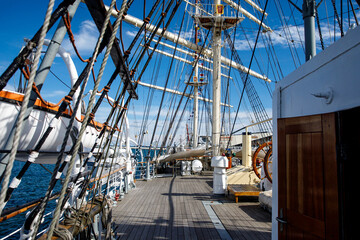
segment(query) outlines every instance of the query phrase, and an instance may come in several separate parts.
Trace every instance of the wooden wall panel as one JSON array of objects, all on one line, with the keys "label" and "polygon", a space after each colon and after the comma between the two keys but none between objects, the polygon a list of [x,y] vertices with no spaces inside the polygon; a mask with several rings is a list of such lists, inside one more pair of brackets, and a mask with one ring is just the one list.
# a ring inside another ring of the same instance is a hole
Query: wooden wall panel
[{"label": "wooden wall panel", "polygon": [[337,207],[338,202],[336,197],[337,193],[336,174],[337,170],[336,161],[336,140],[335,117],[334,113],[333,114],[320,115],[285,119],[279,119],[278,124],[278,141],[279,205],[279,213],[288,223],[283,225],[284,229],[279,229],[279,239],[310,239],[310,236],[315,239],[329,239],[329,235],[339,236],[337,231],[328,227],[338,229],[338,207]]}]

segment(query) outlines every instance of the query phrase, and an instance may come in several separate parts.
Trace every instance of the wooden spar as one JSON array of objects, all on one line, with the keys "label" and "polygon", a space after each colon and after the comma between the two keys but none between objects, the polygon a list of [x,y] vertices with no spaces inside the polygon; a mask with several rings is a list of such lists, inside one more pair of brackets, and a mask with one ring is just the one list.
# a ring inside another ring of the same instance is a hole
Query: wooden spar
[{"label": "wooden spar", "polygon": [[[266,18],[268,14],[261,8],[255,3],[251,0],[245,0],[245,1],[261,13],[265,13],[264,14]],[[225,0],[224,2],[226,2]]]},{"label": "wooden spar", "polygon": [[[193,57],[196,56],[196,53],[192,53],[183,49],[179,48],[176,48],[176,51],[186,54],[189,56]],[[199,60],[200,60],[208,62],[212,64],[214,62],[211,59],[202,57],[200,55]],[[161,42],[158,43],[169,48],[173,50],[175,49],[175,47],[169,44]],[[224,65],[221,66],[221,67],[227,69],[231,69],[228,66]],[[158,41],[156,40],[152,40],[157,43]]]},{"label": "wooden spar", "polygon": [[[189,94],[174,90],[150,84],[139,81],[138,84],[146,87],[153,88],[159,90],[164,91],[175,94],[179,95],[183,95],[184,93],[184,96],[189,98],[193,98],[195,97],[191,94]],[[200,97],[198,97],[198,99],[203,101],[212,103],[212,100],[206,98]],[[223,106],[230,107],[232,108],[233,106],[228,104],[222,103],[220,104]]]},{"label": "wooden spar", "polygon": [[194,150],[184,151],[172,154],[165,158],[161,160],[158,161],[161,162],[168,162],[179,159],[183,159],[193,157],[203,157],[206,153],[207,150],[203,149],[196,149]]},{"label": "wooden spar", "polygon": [[[4,221],[5,220],[9,219],[30,209],[35,207],[41,202],[42,198],[29,202],[24,204],[23,205],[14,207],[9,209],[5,209],[2,213],[0,219],[0,223]],[[52,200],[56,198],[60,195],[60,192],[59,192],[52,194],[52,195],[49,200]]]},{"label": "wooden spar", "polygon": [[[193,62],[186,59],[182,58],[178,56],[173,56],[175,55],[156,49],[155,48],[155,52],[159,53],[165,56],[169,57],[173,58],[172,57],[177,60],[184,62],[188,64],[193,65]],[[198,67],[204,69],[204,70],[212,72],[213,70],[209,68],[205,67],[201,65],[198,65]],[[233,78],[225,74],[221,74],[221,76],[232,79]],[[148,47],[148,49],[153,51],[154,49],[152,47]],[[140,46],[144,47],[143,45]]]},{"label": "wooden spar", "polygon": [[[240,6],[234,2],[229,0],[224,0],[222,1],[226,3],[230,6],[236,10],[237,10],[245,16],[251,20],[259,25],[261,24],[261,21],[244,9]],[[272,31],[271,28],[263,23],[262,22],[262,27],[267,31]],[[266,12],[265,14],[267,15]]]},{"label": "wooden spar", "polygon": [[[180,37],[176,34],[166,31],[164,34],[163,38],[178,44],[186,47],[194,51],[199,52],[200,52],[201,48],[201,46],[199,46],[185,39]],[[230,66],[233,68],[237,69],[246,73],[249,72],[250,75],[268,82],[272,81],[265,76],[264,76],[237,63],[229,59],[222,56],[221,57],[221,62],[226,65]],[[124,17],[124,21],[137,27],[138,27],[142,26],[143,22],[144,21],[128,14]],[[203,49],[203,54],[208,57],[212,59],[213,51],[210,49]],[[155,26],[151,24],[147,24],[146,29],[147,31],[151,31],[151,32],[155,31]],[[117,16],[117,12],[114,8],[111,13],[113,16]],[[161,35],[162,30],[163,29],[159,28],[156,33],[157,35]],[[106,6],[105,6],[106,10],[110,7]],[[268,28],[270,27],[265,26]]]},{"label": "wooden spar", "polygon": [[[186,84],[193,86],[194,95],[193,108],[193,148],[197,148],[198,144],[198,116],[199,118],[198,109],[198,99],[199,95],[198,93],[200,84],[199,86],[198,80],[199,78],[199,66],[202,67],[204,66],[198,64],[198,59],[197,59],[200,55],[201,54],[197,54],[193,56],[194,62],[194,66],[193,81],[188,81],[188,83]],[[197,44],[199,35],[198,34],[199,27],[198,23],[195,23],[195,36],[194,40],[195,44]],[[199,9],[200,8],[196,7],[196,14],[198,13]],[[198,1],[196,0],[196,4]],[[190,141],[190,139],[187,140]]]},{"label": "wooden spar", "polygon": [[[184,151],[172,154],[162,159],[155,160],[162,163],[163,162],[169,162],[175,160],[183,160],[187,158],[197,158],[206,156],[206,154],[211,152],[211,149],[207,150],[203,149],[196,149],[194,150]],[[242,152],[241,150],[237,152],[235,154],[236,159],[237,158],[242,159]],[[265,153],[261,152],[259,153],[258,154],[258,158],[263,158],[265,157]],[[253,155],[255,151],[252,151],[252,155]]]}]

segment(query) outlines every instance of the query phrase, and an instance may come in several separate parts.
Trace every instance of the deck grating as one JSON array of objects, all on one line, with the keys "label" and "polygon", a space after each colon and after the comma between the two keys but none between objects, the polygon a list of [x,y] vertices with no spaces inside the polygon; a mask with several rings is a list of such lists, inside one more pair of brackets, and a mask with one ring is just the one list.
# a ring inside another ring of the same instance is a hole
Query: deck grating
[{"label": "deck grating", "polygon": [[252,239],[256,240],[271,239],[271,216],[260,207],[258,202],[243,202],[235,203],[229,201],[222,196],[217,196],[212,194],[212,176],[182,176],[154,179],[150,181],[137,181],[137,188],[130,191],[125,197],[113,210],[113,218],[116,228],[116,239],[221,239],[203,204],[203,201],[218,201],[224,204],[210,205],[232,239]]}]

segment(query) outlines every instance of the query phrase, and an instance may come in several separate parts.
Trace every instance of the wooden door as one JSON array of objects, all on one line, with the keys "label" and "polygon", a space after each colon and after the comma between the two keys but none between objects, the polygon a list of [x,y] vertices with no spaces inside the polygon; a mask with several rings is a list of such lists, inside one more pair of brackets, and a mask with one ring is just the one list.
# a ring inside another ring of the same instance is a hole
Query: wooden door
[{"label": "wooden door", "polygon": [[278,119],[278,161],[279,195],[279,210],[278,214],[279,228],[279,239],[339,239],[338,189],[337,178],[336,143],[335,114],[324,114],[320,115],[292,118],[282,119]]}]

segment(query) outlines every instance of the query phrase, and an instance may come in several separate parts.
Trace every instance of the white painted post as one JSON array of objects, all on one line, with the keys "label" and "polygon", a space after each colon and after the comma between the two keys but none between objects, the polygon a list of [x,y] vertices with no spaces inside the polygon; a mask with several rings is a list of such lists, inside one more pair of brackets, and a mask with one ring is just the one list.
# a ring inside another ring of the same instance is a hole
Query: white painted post
[{"label": "white painted post", "polygon": [[246,167],[250,167],[251,165],[251,153],[252,155],[251,146],[251,133],[247,131],[247,127],[246,129],[246,132],[243,133],[242,138],[242,164]]}]

